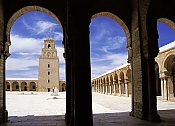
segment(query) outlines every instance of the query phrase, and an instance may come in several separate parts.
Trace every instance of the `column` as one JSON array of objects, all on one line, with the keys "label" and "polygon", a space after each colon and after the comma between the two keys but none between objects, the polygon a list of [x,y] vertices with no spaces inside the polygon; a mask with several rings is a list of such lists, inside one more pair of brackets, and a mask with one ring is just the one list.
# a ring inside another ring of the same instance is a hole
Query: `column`
[{"label": "column", "polygon": [[105,94],[105,85],[103,83],[103,94]]},{"label": "column", "polygon": [[161,94],[163,100],[164,98],[164,80],[165,79],[161,78]]},{"label": "column", "polygon": [[[78,5],[77,3],[73,1],[68,1],[72,4],[68,4],[72,7],[70,7],[70,13],[71,17],[70,18],[72,22],[71,24],[74,31],[75,32],[73,32],[69,34],[73,34],[73,38],[74,38],[72,42],[72,50],[71,54],[74,70],[74,76],[73,74],[74,82],[74,126],[81,126],[85,125],[89,126],[93,126],[92,107],[92,100],[91,81],[91,76],[90,57],[89,28],[91,17],[90,15],[88,16],[89,11],[85,10],[81,10],[84,9],[87,7],[89,1],[79,1]],[[84,5],[85,4],[87,6],[84,8],[84,6],[82,8],[82,4]],[[81,14],[84,13],[83,15]]]},{"label": "column", "polygon": [[101,95],[103,92],[103,85],[101,83],[100,90]]},{"label": "column", "polygon": [[112,94],[112,86],[110,82],[109,82],[110,94]]},{"label": "column", "polygon": [[19,83],[19,90],[21,93],[21,83]]},{"label": "column", "polygon": [[114,91],[114,95],[116,95],[116,85],[117,84],[113,83],[114,87],[113,89]]},{"label": "column", "polygon": [[[71,114],[71,92],[72,94],[71,87],[71,63],[70,50],[70,46],[68,45],[68,41],[70,41],[68,38],[64,37],[65,49],[65,60],[66,66],[65,64],[66,68],[65,66],[66,72],[66,112],[65,117],[66,125],[69,125],[70,124]],[[66,34],[68,34],[67,27],[66,28],[67,24],[65,27]],[[69,39],[71,37],[70,35]]]},{"label": "column", "polygon": [[108,94],[108,85],[106,83],[106,93],[104,94]]},{"label": "column", "polygon": [[27,91],[30,91],[30,85],[31,84],[27,83]]},{"label": "column", "polygon": [[128,90],[128,83],[125,83],[125,92],[127,97],[129,97]]},{"label": "column", "polygon": [[100,87],[101,87],[99,83],[98,89],[98,93],[100,93]]},{"label": "column", "polygon": [[119,96],[121,96],[121,83],[119,83]]},{"label": "column", "polygon": [[167,85],[167,81],[165,77],[164,82],[164,99],[167,100],[168,100]]},{"label": "column", "polygon": [[12,91],[12,83],[10,83],[10,91]]}]

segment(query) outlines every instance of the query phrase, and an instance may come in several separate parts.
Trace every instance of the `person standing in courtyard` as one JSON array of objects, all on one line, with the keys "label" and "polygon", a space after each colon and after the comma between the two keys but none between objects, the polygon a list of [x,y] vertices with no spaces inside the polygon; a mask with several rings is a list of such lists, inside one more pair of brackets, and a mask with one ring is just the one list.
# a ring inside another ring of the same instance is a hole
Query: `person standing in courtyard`
[{"label": "person standing in courtyard", "polygon": [[54,91],[54,86],[53,88],[53,93]]}]

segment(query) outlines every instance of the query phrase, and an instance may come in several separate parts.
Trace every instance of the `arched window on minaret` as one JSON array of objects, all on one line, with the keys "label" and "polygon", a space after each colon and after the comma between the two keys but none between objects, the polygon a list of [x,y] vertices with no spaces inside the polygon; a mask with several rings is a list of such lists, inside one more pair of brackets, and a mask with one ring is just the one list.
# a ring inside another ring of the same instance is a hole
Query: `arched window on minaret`
[{"label": "arched window on minaret", "polygon": [[48,44],[48,48],[51,48],[51,46],[52,45]]}]

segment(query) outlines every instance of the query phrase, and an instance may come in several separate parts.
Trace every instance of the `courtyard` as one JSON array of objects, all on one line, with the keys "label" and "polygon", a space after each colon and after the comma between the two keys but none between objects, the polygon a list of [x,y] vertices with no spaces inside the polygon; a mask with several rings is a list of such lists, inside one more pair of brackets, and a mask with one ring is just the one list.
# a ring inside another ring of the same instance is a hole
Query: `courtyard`
[{"label": "courtyard", "polygon": [[[8,111],[9,117],[9,122],[1,126],[5,126],[42,126],[48,125],[53,126],[59,125],[60,126],[66,126],[64,120],[65,111],[66,105],[66,92],[59,92],[55,99],[51,96],[51,92],[6,92],[6,107]],[[93,105],[92,103],[93,111],[93,118],[94,126],[131,126],[138,126],[142,125],[145,126],[149,125],[162,126],[160,125],[169,126],[174,126],[175,120],[175,102],[158,100],[157,105],[159,111],[158,112],[161,117],[161,123],[155,123],[138,119],[133,117],[129,116],[129,112],[131,111],[131,97],[122,97],[110,95],[101,94],[97,93],[93,93]]]}]

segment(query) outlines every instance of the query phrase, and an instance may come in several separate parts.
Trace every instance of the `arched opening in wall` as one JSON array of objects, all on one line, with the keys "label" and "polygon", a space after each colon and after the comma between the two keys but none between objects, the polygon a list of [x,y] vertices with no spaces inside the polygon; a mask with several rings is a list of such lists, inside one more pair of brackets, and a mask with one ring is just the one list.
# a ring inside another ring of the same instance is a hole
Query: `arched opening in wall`
[{"label": "arched opening in wall", "polygon": [[19,91],[19,83],[15,81],[13,82],[12,83],[12,91]]},{"label": "arched opening in wall", "polygon": [[173,98],[174,98],[174,90],[173,85],[175,85],[174,81],[173,68],[175,52],[175,22],[172,21],[166,18],[159,18],[157,23],[157,27],[159,36],[158,42],[159,46],[159,53],[157,57],[155,59],[158,64],[159,68],[159,76],[161,83],[161,94],[162,98],[160,99],[169,100]]},{"label": "arched opening in wall", "polygon": [[120,91],[121,94],[119,95],[122,95],[126,93],[125,88],[124,78],[124,74],[121,70],[119,78],[119,88],[121,92]]},{"label": "arched opening in wall", "polygon": [[[92,16],[90,27],[90,37],[91,63],[92,77],[92,81],[96,82],[95,86],[94,88],[92,83],[92,89],[96,88],[94,89],[96,90],[92,90],[99,93],[93,93],[93,102],[98,102],[99,105],[99,103],[104,106],[102,107],[108,107],[104,104],[106,103],[110,104],[115,113],[118,110],[123,109],[118,106],[122,106],[122,103],[116,101],[119,97],[128,99],[127,103],[125,104],[129,104],[126,109],[121,111],[131,110],[131,102],[129,97],[127,96],[126,98],[126,91],[125,82],[126,72],[125,67],[128,65],[127,60],[128,56],[128,52],[126,48],[130,46],[130,33],[126,24],[117,16],[109,12],[101,12]],[[101,101],[97,101],[101,98],[97,99],[96,97],[103,97]],[[93,111],[96,113],[97,112],[93,107]],[[117,103],[116,105],[112,106],[113,103]],[[109,95],[113,96],[109,98],[108,97]],[[115,98],[113,100],[109,99],[111,98]],[[100,113],[102,112],[104,111],[100,111]],[[102,80],[100,81],[97,80]],[[108,94],[106,95],[103,94]]]},{"label": "arched opening in wall", "polygon": [[[114,90],[115,88],[114,92],[115,96],[117,93],[119,96],[119,85],[118,80],[118,76],[115,72],[114,77],[114,86],[115,86]],[[116,90],[116,94],[115,92]]]},{"label": "arched opening in wall", "polygon": [[30,91],[36,91],[36,83],[34,82],[30,82],[30,89],[29,87]]},{"label": "arched opening in wall", "polygon": [[27,91],[27,86],[28,88],[27,82],[22,82],[21,85],[21,91]]},{"label": "arched opening in wall", "polygon": [[175,83],[173,82],[175,82],[174,78],[175,78],[174,74],[175,68],[174,70],[175,66],[175,53],[173,54],[171,54],[167,56],[164,62],[164,66],[166,70],[167,77],[163,79],[167,79],[166,80],[168,84],[167,85],[168,90],[167,93],[169,93],[167,97],[169,99],[174,98],[175,96]]},{"label": "arched opening in wall", "polygon": [[62,85],[62,91],[66,91],[66,84],[64,82]]},{"label": "arched opening in wall", "polygon": [[[63,37],[63,33],[61,23],[58,19],[57,16],[50,11],[42,7],[36,6],[26,6],[12,15],[8,22],[6,31],[7,41],[8,44],[11,44],[10,49],[10,56],[6,62],[6,80],[17,80],[12,84],[13,86],[12,91],[10,93],[14,95],[13,100],[23,103],[23,107],[26,107],[24,112],[21,109],[21,105],[17,106],[11,100],[10,95],[6,91],[7,99],[6,99],[8,104],[6,106],[9,113],[7,114],[10,116],[17,114],[18,116],[23,115],[48,115],[48,110],[51,116],[52,115],[65,113],[65,108],[62,108],[62,112],[55,108],[55,111],[50,110],[55,107],[56,101],[50,102],[50,99],[53,87],[59,88],[59,79],[64,81],[65,73],[64,75],[65,62],[63,56],[64,49],[62,46]],[[65,102],[61,102],[57,107],[61,106],[65,106]],[[19,91],[16,96],[16,92],[13,91]],[[46,106],[42,108],[40,105]],[[64,97],[66,95],[60,94]],[[44,100],[49,102],[43,102]],[[32,108],[30,110],[27,108]],[[47,81],[50,80],[50,83]],[[14,112],[18,111],[19,113]],[[29,95],[33,95],[32,97]]]},{"label": "arched opening in wall", "polygon": [[7,82],[6,80],[6,91],[10,91],[10,82]]}]

